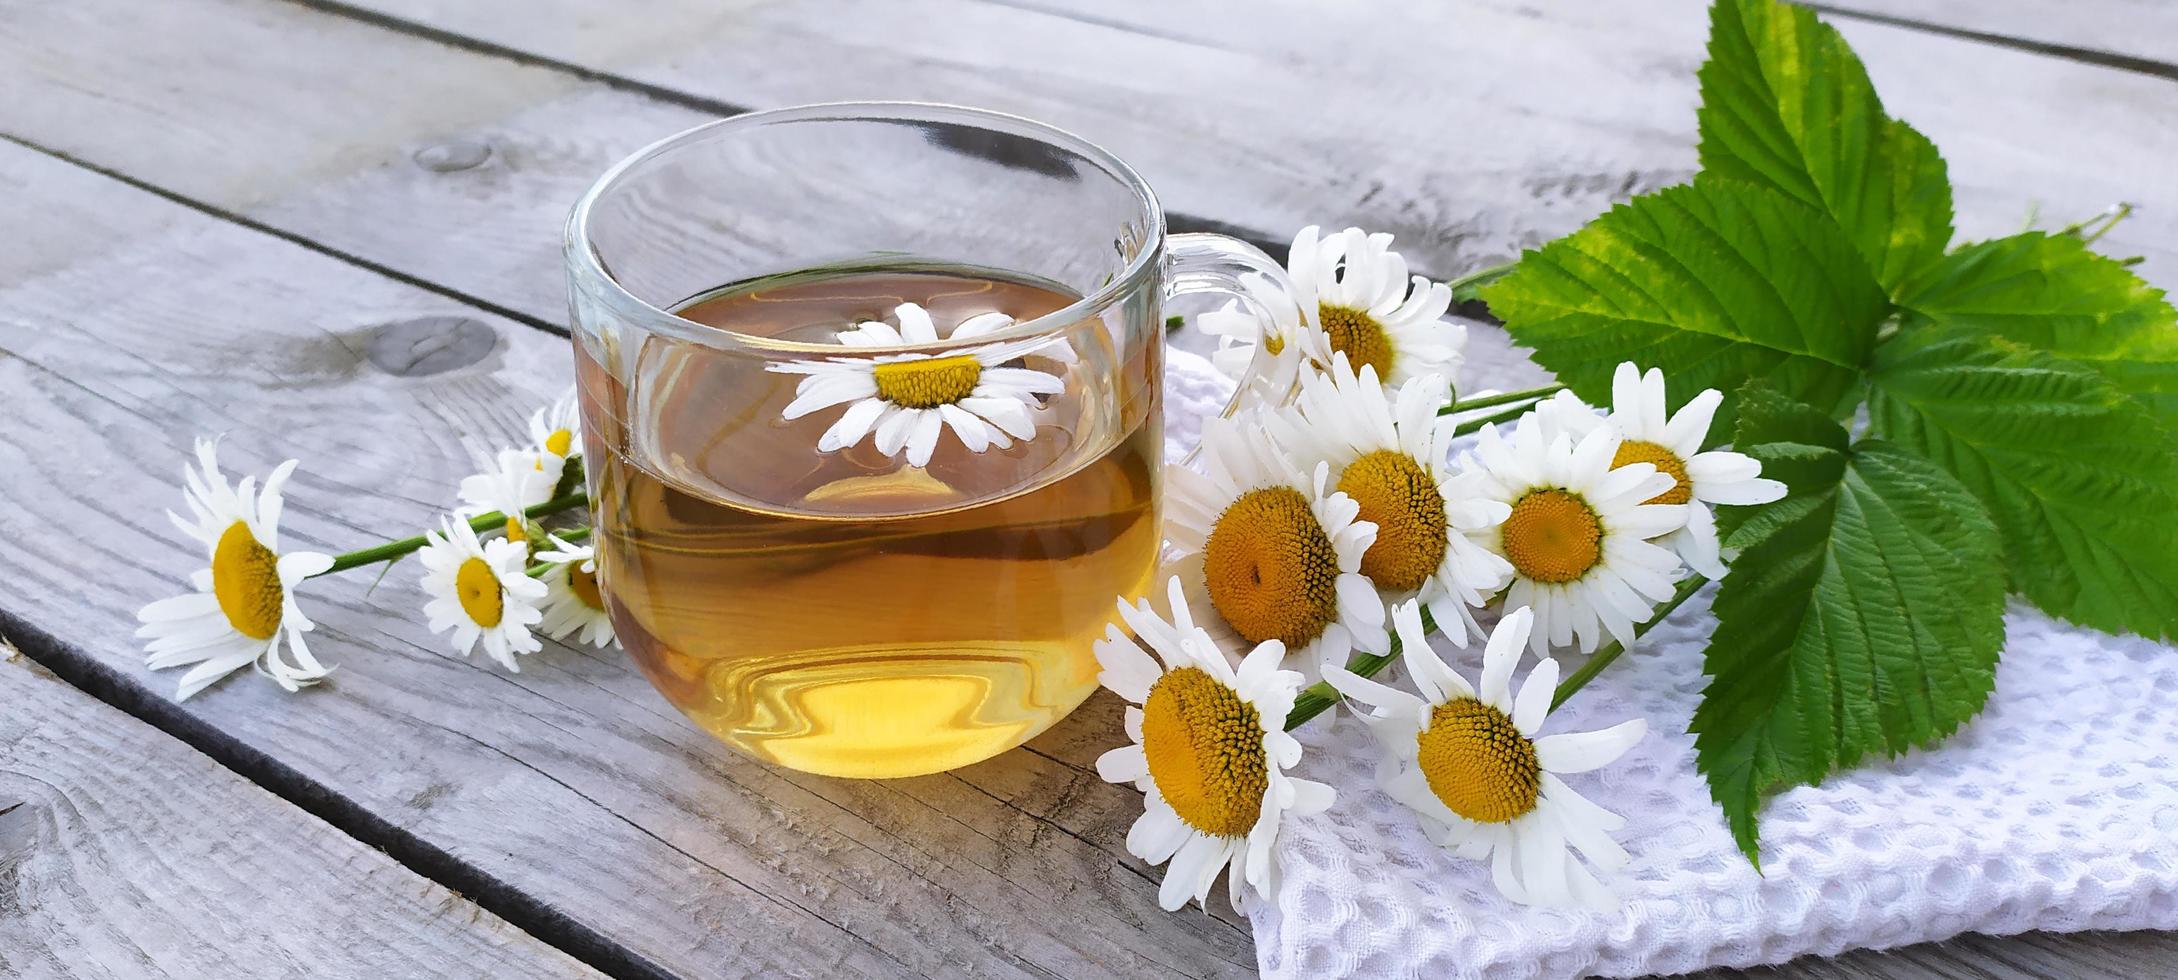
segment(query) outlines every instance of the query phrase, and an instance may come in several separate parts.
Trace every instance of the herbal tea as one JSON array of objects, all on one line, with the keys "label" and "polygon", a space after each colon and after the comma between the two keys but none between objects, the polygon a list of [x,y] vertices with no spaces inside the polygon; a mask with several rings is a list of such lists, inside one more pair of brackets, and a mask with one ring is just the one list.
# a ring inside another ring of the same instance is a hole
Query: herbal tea
[{"label": "herbal tea", "polygon": [[[1156,459],[1161,450],[1154,342],[1129,357],[1100,323],[1092,323],[989,366],[957,354],[912,370],[875,367],[876,399],[922,408],[957,396],[974,378],[1048,378],[1014,405],[959,402],[1031,435],[992,435],[979,453],[949,423],[933,444],[899,446],[884,424],[836,450],[819,443],[849,413],[878,414],[847,400],[789,419],[799,391],[863,383],[835,380],[825,350],[763,360],[651,336],[611,355],[628,361],[626,374],[583,360],[602,582],[621,641],[661,691],[702,726],[755,756],[807,771],[857,777],[905,776],[956,768],[1015,746],[1065,715],[1096,687],[1091,644],[1112,617],[1112,597],[1144,591],[1158,555]],[[1079,297],[1049,286],[978,270],[915,270],[784,276],[695,298],[678,315],[746,335],[830,345],[856,322],[904,319],[903,302],[927,309],[940,339],[993,311],[1024,321],[1063,308]],[[635,378],[632,403],[615,375]]]}]

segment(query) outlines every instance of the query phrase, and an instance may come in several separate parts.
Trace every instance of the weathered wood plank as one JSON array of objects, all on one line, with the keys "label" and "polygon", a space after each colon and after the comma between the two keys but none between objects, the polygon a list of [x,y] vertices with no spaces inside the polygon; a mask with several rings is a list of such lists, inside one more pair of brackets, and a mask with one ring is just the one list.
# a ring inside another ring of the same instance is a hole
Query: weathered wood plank
[{"label": "weathered wood plank", "polygon": [[1808,5],[1820,10],[1859,15],[1926,29],[1990,36],[1992,42],[2044,46],[2053,53],[2178,80],[2178,6],[2156,0],[2070,0],[2062,5],[2024,0],[1823,0]]},{"label": "weathered wood plank", "polygon": [[[1576,226],[1626,194],[1682,179],[1694,165],[1694,77],[1707,27],[1701,0],[1665,0],[1544,7],[1516,0],[1402,6],[1397,12],[1366,13],[1299,0],[1088,4],[1058,0],[922,0],[882,4],[819,0],[725,8],[699,0],[651,4],[642,18],[583,18],[584,0],[445,4],[430,0],[309,0],[327,8],[351,5],[656,85],[757,106],[853,98],[916,98],[986,105],[1054,122],[1103,142],[1142,169],[1172,209],[1276,231],[1318,221],[1351,221],[1398,233],[1427,267],[1444,275],[1488,264]],[[1865,58],[1888,106],[1931,136],[1946,153],[1958,191],[1961,233],[1976,238],[2013,231],[2035,202],[2059,224],[2126,199],[2149,207],[2106,241],[2114,254],[2144,253],[2151,281],[2178,282],[2178,189],[2166,165],[2178,152],[2178,89],[2159,78],[1873,23],[1840,20],[1837,25]]]},{"label": "weathered wood plank", "polygon": [[249,782],[173,738],[78,691],[11,648],[0,647],[0,830],[0,975],[11,977],[355,977],[447,975],[598,976],[596,972]]},{"label": "weathered wood plank", "polygon": [[[1068,830],[952,776],[888,783],[843,782],[778,771],[738,756],[685,722],[618,656],[551,647],[517,675],[446,655],[421,626],[412,563],[369,593],[369,575],[329,579],[309,593],[321,630],[313,645],[342,666],[325,688],[294,699],[244,677],[173,708],[314,781],[326,795],[618,944],[633,967],[689,974],[1012,976],[1128,976],[1156,966],[1191,976],[1245,975],[1254,962],[1247,935],[1228,920],[1162,914],[1138,864],[1122,857],[1124,791],[1025,751],[981,767],[1037,770],[1015,781],[1094,802],[1099,825]],[[171,589],[194,552],[158,516],[172,504],[183,445],[195,434],[225,432],[231,466],[261,471],[289,453],[306,460],[291,490],[285,531],[300,543],[335,552],[387,529],[419,527],[452,498],[469,434],[495,439],[565,382],[565,341],[185,208],[19,147],[0,145],[0,224],[42,231],[0,242],[0,386],[11,393],[12,422],[0,436],[0,463],[22,508],[0,512],[7,613],[67,643],[66,654],[128,686],[164,693],[173,679],[143,674],[130,631],[134,607]],[[498,345],[478,364],[416,379],[388,376],[366,354],[379,325],[445,316],[472,318],[498,334]]]},{"label": "weathered wood plank", "polygon": [[[1430,58],[1387,58],[1375,21],[1293,4],[1110,5],[1088,14],[955,0],[860,6],[840,0],[780,6],[676,0],[647,5],[643,17],[601,16],[584,0],[512,4],[370,0],[374,11],[540,53],[519,62],[271,0],[181,0],[147,7],[95,0],[12,11],[16,29],[0,34],[0,87],[22,95],[0,106],[0,129],[548,322],[564,315],[555,239],[567,205],[609,161],[651,138],[709,117],[720,107],[855,97],[916,97],[980,103],[1044,118],[1103,141],[1146,170],[1174,211],[1219,219],[1275,238],[1308,221],[1354,221],[1397,231],[1426,268],[1444,275],[1481,265],[1570,229],[1629,193],[1681,179],[1694,166],[1692,100],[1704,20],[1695,0],[1654,0],[1551,15],[1507,1],[1404,13],[1401,36],[1443,39]],[[2112,252],[2146,254],[2151,281],[2178,282],[2178,187],[2166,178],[2178,136],[2154,121],[2178,113],[2178,91],[2157,79],[1877,25],[1849,24],[1893,107],[1936,137],[1952,159],[1966,235],[2008,232],[2035,200],[2058,222],[2126,198],[2148,206],[2108,240]],[[682,93],[679,104],[591,80],[598,75]],[[399,66],[361,79],[351,65]]]}]

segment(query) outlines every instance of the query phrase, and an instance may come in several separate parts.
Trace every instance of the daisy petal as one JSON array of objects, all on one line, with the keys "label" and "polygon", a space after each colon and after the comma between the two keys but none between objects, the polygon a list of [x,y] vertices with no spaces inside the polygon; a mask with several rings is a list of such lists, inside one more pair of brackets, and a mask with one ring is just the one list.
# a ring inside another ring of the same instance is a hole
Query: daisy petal
[{"label": "daisy petal", "polygon": [[1646,734],[1646,720],[1636,718],[1599,731],[1583,733],[1563,733],[1535,739],[1538,762],[1548,771],[1559,773],[1577,773],[1589,771],[1614,762]]}]

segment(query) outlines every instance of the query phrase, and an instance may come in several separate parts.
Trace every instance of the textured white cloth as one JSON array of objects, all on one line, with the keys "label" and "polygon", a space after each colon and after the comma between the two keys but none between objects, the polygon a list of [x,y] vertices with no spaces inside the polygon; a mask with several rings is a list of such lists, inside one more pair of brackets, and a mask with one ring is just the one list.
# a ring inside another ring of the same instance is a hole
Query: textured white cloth
[{"label": "textured white cloth", "polygon": [[[1360,724],[1343,714],[1322,716],[1300,732],[1308,754],[1295,774],[1331,783],[1340,795],[1330,812],[1289,824],[1278,848],[1284,875],[1274,899],[1251,918],[1264,977],[1529,978],[1628,976],[1777,963],[1799,956],[1937,940],[1963,932],[2178,928],[2178,649],[2059,624],[2023,606],[2012,609],[1995,691],[1981,715],[1937,748],[1877,762],[1774,797],[1762,813],[1763,874],[1740,856],[1694,764],[1692,737],[1683,733],[1702,691],[1701,650],[1713,624],[1705,591],[1557,712],[1544,731],[1591,730],[1641,715],[1651,734],[1613,766],[1566,778],[1589,799],[1628,818],[1619,838],[1633,858],[1613,881],[1625,904],[1612,915],[1517,906],[1498,896],[1486,868],[1429,844],[1408,811],[1372,786],[1376,747]],[[1175,461],[1194,444],[1199,417],[1222,406],[1227,389],[1201,359],[1175,352],[1168,377],[1168,449]],[[1449,656],[1470,677],[1479,666],[1479,646]]]}]

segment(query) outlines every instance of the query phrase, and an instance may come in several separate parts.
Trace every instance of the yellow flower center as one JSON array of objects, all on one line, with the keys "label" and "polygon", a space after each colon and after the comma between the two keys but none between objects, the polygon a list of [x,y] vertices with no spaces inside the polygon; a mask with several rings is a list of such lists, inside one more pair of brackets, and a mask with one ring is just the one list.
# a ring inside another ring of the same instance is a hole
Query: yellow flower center
[{"label": "yellow flower center", "polygon": [[1533,581],[1564,584],[1578,580],[1600,562],[1603,527],[1593,508],[1580,496],[1561,488],[1532,490],[1513,504],[1510,514],[1501,527],[1504,556],[1521,576]]},{"label": "yellow flower center", "polygon": [[1277,638],[1293,648],[1315,640],[1336,617],[1337,553],[1302,493],[1286,486],[1252,490],[1240,496],[1219,515],[1204,546],[1206,590],[1217,612],[1251,644]]},{"label": "yellow flower center", "polygon": [[548,435],[544,443],[544,448],[550,453],[556,456],[564,457],[568,455],[572,447],[573,434],[570,429],[560,428],[553,431]]},{"label": "yellow flower center", "polygon": [[504,613],[504,602],[498,577],[488,563],[480,557],[470,557],[457,569],[456,586],[458,598],[464,611],[478,626],[488,629],[498,625]]},{"label": "yellow flower center", "polygon": [[245,522],[237,520],[223,532],[214,549],[211,565],[213,591],[222,612],[233,627],[244,636],[260,640],[271,639],[282,621],[284,593],[277,571],[277,555],[257,540]]},{"label": "yellow flower center", "polygon": [[579,600],[592,609],[604,610],[600,589],[595,572],[584,569],[582,561],[573,564],[569,571],[568,582],[569,587]]},{"label": "yellow flower center", "polygon": [[1272,333],[1266,335],[1263,342],[1264,348],[1269,355],[1276,356],[1282,353],[1286,343],[1286,339],[1283,334]]},{"label": "yellow flower center", "polygon": [[1350,365],[1357,375],[1364,365],[1374,366],[1380,379],[1389,378],[1394,352],[1390,339],[1382,325],[1364,310],[1319,303],[1319,317],[1333,351],[1345,353]]},{"label": "yellow flower center", "polygon": [[1644,462],[1653,464],[1659,471],[1671,476],[1676,482],[1672,488],[1648,499],[1646,504],[1683,504],[1692,500],[1692,490],[1684,462],[1678,455],[1660,444],[1643,440],[1626,440],[1621,443],[1612,462],[1613,469],[1633,463]]},{"label": "yellow flower center", "polygon": [[957,402],[971,395],[978,382],[983,365],[972,355],[948,356],[879,364],[873,367],[874,381],[880,398],[906,408],[927,409]]},{"label": "yellow flower center", "polygon": [[1142,742],[1150,773],[1161,795],[1187,825],[1206,834],[1233,837],[1247,835],[1257,820],[1269,782],[1261,718],[1257,709],[1202,669],[1189,667],[1165,673],[1152,687],[1143,705]]},{"label": "yellow flower center", "polygon": [[1408,454],[1392,450],[1379,450],[1361,456],[1346,468],[1336,487],[1358,502],[1360,519],[1378,525],[1376,541],[1363,556],[1360,572],[1381,588],[1398,591],[1418,589],[1441,565],[1447,549],[1447,520],[1443,499],[1434,477]]},{"label": "yellow flower center", "polygon": [[1418,763],[1432,792],[1453,812],[1469,820],[1486,823],[1505,823],[1533,811],[1539,796],[1541,767],[1532,741],[1521,734],[1507,714],[1474,698],[1460,698],[1435,707],[1429,728],[1418,735]]},{"label": "yellow flower center", "polygon": [[505,520],[505,535],[507,540],[519,543],[526,543],[528,538],[523,519],[519,516],[511,516]]}]

